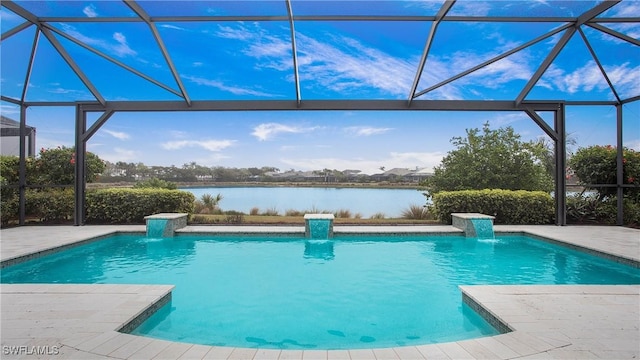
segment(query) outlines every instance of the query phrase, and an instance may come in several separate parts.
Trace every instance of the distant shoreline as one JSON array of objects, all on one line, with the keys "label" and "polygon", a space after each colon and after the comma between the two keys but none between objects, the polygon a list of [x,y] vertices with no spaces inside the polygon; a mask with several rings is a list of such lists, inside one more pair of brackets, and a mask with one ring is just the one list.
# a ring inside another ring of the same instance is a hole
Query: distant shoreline
[{"label": "distant shoreline", "polygon": [[[421,186],[416,183],[390,183],[386,182],[372,183],[348,183],[334,182],[330,183],[320,182],[258,182],[253,181],[249,182],[176,182],[177,188],[218,188],[241,187],[297,187],[302,188],[306,187],[315,188],[351,188],[374,189],[409,189],[422,190]],[[86,184],[90,188],[125,187],[133,187],[134,183],[126,182],[120,182],[116,183],[92,183]],[[582,186],[572,184],[567,186],[567,191],[572,192],[579,192],[583,190]]]},{"label": "distant shoreline", "polygon": [[[250,182],[176,182],[177,188],[218,188],[241,187],[297,187],[302,188],[306,187],[315,188],[351,188],[374,189],[412,189],[419,190],[421,187],[416,183],[388,183],[384,182],[376,183],[342,183],[334,182],[330,183],[320,182],[258,182],[252,181]],[[107,182],[99,183],[88,183],[87,188],[100,188],[119,187],[124,188],[129,187],[133,187],[134,182],[117,182],[113,183]]]},{"label": "distant shoreline", "polygon": [[421,187],[417,184],[403,184],[381,183],[346,183],[304,182],[217,182],[215,183],[177,183],[179,188],[197,188],[218,187],[222,188],[229,187],[294,187],[333,188],[356,188],[379,189],[414,189],[418,190]]}]

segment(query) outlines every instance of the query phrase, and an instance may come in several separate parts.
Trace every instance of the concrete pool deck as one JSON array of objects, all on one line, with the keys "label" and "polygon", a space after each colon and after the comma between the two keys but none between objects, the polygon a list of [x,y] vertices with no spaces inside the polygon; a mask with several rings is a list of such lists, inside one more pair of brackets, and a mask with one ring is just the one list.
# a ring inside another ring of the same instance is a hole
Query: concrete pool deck
[{"label": "concrete pool deck", "polygon": [[[158,306],[170,296],[172,285],[92,285],[4,284],[0,286],[1,332],[2,358],[117,359],[420,359],[624,359],[640,358],[640,285],[561,285],[461,286],[461,292],[481,310],[498,319],[514,331],[499,335],[447,343],[379,349],[353,350],[281,350],[217,347],[166,341],[121,333],[117,331],[132,320]],[[523,233],[547,238],[618,258],[636,266],[640,263],[640,230],[618,227],[572,226],[498,226],[495,233]],[[53,249],[117,232],[145,232],[145,226],[34,226],[0,230],[0,261],[5,265],[17,258],[45,253]],[[378,233],[462,233],[451,226],[335,226],[335,233],[373,232]],[[238,226],[190,226],[178,232],[280,233],[285,232],[304,234],[304,227]]]}]

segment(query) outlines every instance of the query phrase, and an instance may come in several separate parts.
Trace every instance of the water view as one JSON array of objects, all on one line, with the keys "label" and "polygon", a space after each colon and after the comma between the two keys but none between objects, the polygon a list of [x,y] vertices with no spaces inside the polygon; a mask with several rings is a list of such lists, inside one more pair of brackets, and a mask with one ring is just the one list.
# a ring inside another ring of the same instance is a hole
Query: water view
[{"label": "water view", "polygon": [[420,191],[413,189],[381,189],[359,188],[328,188],[306,187],[203,187],[201,188],[186,188],[180,189],[193,193],[198,199],[204,194],[215,195],[219,193],[224,197],[219,205],[223,211],[234,210],[249,213],[252,208],[257,207],[262,211],[275,208],[282,215],[288,210],[296,210],[303,211],[307,210],[328,211],[333,212],[344,209],[349,210],[353,215],[360,214],[366,219],[377,213],[382,213],[387,217],[400,217],[403,210],[407,209],[412,205],[422,205],[426,204],[426,198]]}]

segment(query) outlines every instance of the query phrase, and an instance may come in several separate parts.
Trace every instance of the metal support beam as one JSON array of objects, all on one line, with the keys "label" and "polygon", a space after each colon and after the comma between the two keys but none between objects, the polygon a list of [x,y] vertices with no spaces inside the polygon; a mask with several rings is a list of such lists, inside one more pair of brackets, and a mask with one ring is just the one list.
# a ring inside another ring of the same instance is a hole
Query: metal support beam
[{"label": "metal support beam", "polygon": [[3,41],[8,38],[25,29],[31,26],[32,24],[33,23],[27,21],[1,34],[0,42]]},{"label": "metal support beam", "polygon": [[144,74],[128,65],[88,45],[58,29],[47,24],[43,26],[50,30],[72,42],[117,65],[130,72],[179,97],[183,97],[181,93],[153,78]]},{"label": "metal support beam", "polygon": [[96,99],[96,100],[102,104],[104,104],[106,101],[102,96],[98,90],[84,73],[81,69],[60,43],[50,30],[44,27],[40,27],[42,32],[56,50],[70,67],[73,71],[92,94]]},{"label": "metal support beam", "polygon": [[292,8],[290,0],[286,0],[287,9],[289,20],[290,30],[291,36],[292,56],[293,60],[294,76],[296,96],[296,100],[298,104],[300,104],[301,98],[299,77],[297,55],[297,51],[294,22]]},{"label": "metal support beam", "polygon": [[620,226],[624,225],[624,187],[623,189],[624,181],[623,142],[623,112],[622,105],[616,105],[617,121],[617,148],[616,165],[617,207],[616,224]]},{"label": "metal support beam", "polygon": [[516,99],[516,104],[520,104],[528,94],[541,77],[575,33],[579,27],[588,21],[591,20],[603,12],[620,2],[620,0],[608,0],[601,3],[582,14],[577,18],[572,28],[566,31],[562,38],[558,42],[551,51],[531,78],[527,83]]},{"label": "metal support beam", "polygon": [[640,40],[639,40],[627,35],[611,29],[600,24],[596,23],[587,23],[586,25],[619,39],[629,42],[637,46],[640,46]]},{"label": "metal support beam", "polygon": [[576,31],[576,27],[572,27],[567,30],[553,48],[548,55],[543,61],[540,66],[532,76],[525,86],[516,98],[515,102],[518,106],[529,93],[561,51],[575,33]]},{"label": "metal support beam", "polygon": [[559,137],[557,132],[550,127],[536,112],[534,108],[529,108],[524,110],[527,114],[553,141],[557,141]]},{"label": "metal support beam", "polygon": [[558,104],[554,119],[555,127],[555,132],[558,134],[558,138],[556,139],[554,148],[555,152],[555,187],[554,191],[555,197],[556,219],[555,218],[556,225],[562,226],[566,225],[566,130],[565,125],[566,121],[565,116],[565,104]]},{"label": "metal support beam", "polygon": [[639,96],[635,96],[627,99],[622,100],[621,104],[625,104],[637,101],[640,101],[640,94]]},{"label": "metal support beam", "polygon": [[115,112],[115,111],[110,109],[104,112],[88,130],[81,136],[83,141],[85,142],[89,140],[99,129]]},{"label": "metal support beam", "polygon": [[20,100],[11,98],[3,95],[1,97],[0,95],[0,100],[4,101],[17,105],[21,105],[22,103]]},{"label": "metal support beam", "polygon": [[20,16],[31,23],[39,26],[39,22],[37,16],[36,16],[11,0],[3,0],[0,4],[11,11]]},{"label": "metal support beam", "polygon": [[295,100],[249,100],[221,101],[193,101],[190,107],[182,101],[110,101],[104,106],[97,103],[83,103],[84,109],[88,111],[98,111],[102,112],[107,110],[137,112],[152,111],[300,111],[356,111],[361,110],[384,111],[518,111],[532,108],[538,111],[556,111],[558,102],[525,102],[520,106],[516,106],[513,101],[459,100],[414,100],[410,107],[405,100],[304,100],[298,105]]},{"label": "metal support beam", "polygon": [[23,90],[21,96],[21,103],[24,103],[26,101],[26,97],[30,82],[31,74],[32,74],[33,66],[39,41],[40,30],[37,28],[35,32],[30,55],[23,85]]},{"label": "metal support beam", "polygon": [[430,31],[427,37],[424,49],[421,57],[419,63],[410,92],[408,100],[409,106],[415,97],[416,91],[419,84],[422,73],[436,33],[438,27],[440,22],[446,15],[454,4],[456,0],[446,0],[440,9],[431,25]]},{"label": "metal support beam", "polygon": [[515,48],[497,56],[482,63],[463,72],[419,92],[414,95],[414,99],[443,86],[483,68],[520,51],[552,36],[566,29],[572,25],[566,24],[562,26],[538,37]]},{"label": "metal support beam", "polygon": [[580,34],[592,57],[596,63],[601,73],[605,79],[608,85],[615,97],[619,104],[621,100],[618,94],[608,76],[598,57],[581,28],[577,28]]},{"label": "metal support beam", "polygon": [[19,216],[19,225],[24,225],[26,218],[26,147],[26,114],[27,108],[24,106],[20,106],[20,123],[19,128],[20,132],[19,145]]},{"label": "metal support beam", "polygon": [[85,161],[86,147],[86,143],[83,139],[83,135],[86,131],[86,112],[81,104],[76,106],[75,131],[75,150],[76,156],[74,186],[75,205],[74,212],[74,225],[77,226],[83,225],[85,221],[85,208],[86,178],[85,174],[86,166]]},{"label": "metal support beam", "polygon": [[124,0],[125,4],[139,16],[148,25],[153,36],[157,43],[164,58],[167,63],[175,81],[179,88],[185,101],[189,105],[191,105],[191,100],[189,97],[178,72],[171,58],[162,38],[159,33],[155,24],[143,8],[134,0]]}]

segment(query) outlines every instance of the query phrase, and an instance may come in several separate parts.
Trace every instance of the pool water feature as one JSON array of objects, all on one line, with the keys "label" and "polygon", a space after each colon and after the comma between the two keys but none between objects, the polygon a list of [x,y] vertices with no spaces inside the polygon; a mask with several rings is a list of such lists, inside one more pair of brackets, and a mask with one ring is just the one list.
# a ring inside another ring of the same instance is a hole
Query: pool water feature
[{"label": "pool water feature", "polygon": [[171,340],[211,345],[292,349],[338,349],[375,348],[451,341],[496,334],[495,330],[462,301],[458,284],[640,284],[640,270],[597,257],[522,236],[499,236],[492,241],[454,236],[335,236],[330,247],[308,247],[308,243],[322,244],[321,240],[292,237],[223,236],[179,234],[172,238],[150,239],[143,236],[121,235],[2,269],[2,283],[81,283],[176,284],[172,300],[132,333]]},{"label": "pool water feature", "polygon": [[493,226],[493,219],[471,219],[472,226],[475,230],[475,237],[482,239],[494,239],[495,237]]},{"label": "pool water feature", "polygon": [[168,220],[166,219],[149,219],[146,226],[147,228],[146,234],[148,238],[160,238],[164,237],[165,230],[167,226]]},{"label": "pool water feature", "polygon": [[305,226],[305,237],[313,239],[328,239],[333,237],[333,228],[334,214],[304,214]]}]

